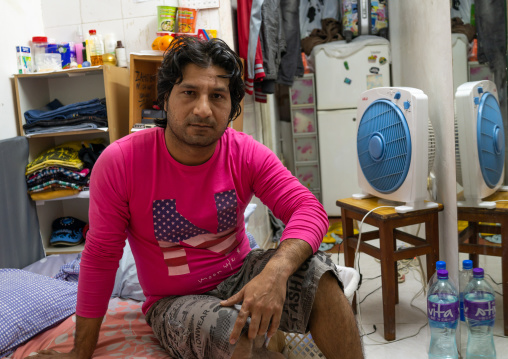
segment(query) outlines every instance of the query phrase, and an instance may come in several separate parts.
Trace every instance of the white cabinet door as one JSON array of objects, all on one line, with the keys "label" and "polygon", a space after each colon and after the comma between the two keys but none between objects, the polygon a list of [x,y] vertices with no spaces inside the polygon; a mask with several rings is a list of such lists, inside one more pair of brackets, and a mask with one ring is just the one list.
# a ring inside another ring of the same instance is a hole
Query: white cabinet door
[{"label": "white cabinet door", "polygon": [[357,129],[357,113],[356,109],[349,109],[347,110],[325,111],[318,111],[318,125],[321,181],[322,195],[322,202],[326,211],[329,216],[340,216],[340,208],[336,206],[336,200],[350,197],[356,193],[360,193],[357,177],[356,133]]}]

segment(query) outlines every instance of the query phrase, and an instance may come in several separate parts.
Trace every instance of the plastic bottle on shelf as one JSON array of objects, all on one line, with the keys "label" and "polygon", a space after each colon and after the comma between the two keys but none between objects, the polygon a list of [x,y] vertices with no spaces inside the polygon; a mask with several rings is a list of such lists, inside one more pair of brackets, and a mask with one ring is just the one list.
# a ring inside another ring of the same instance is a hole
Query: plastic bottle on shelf
[{"label": "plastic bottle on shelf", "polygon": [[448,270],[437,270],[437,282],[428,290],[427,305],[427,312],[429,324],[431,332],[431,338],[429,350],[429,359],[458,359],[458,354],[455,334],[459,318],[459,302],[458,291],[448,279]]},{"label": "plastic bottle on shelf", "polygon": [[464,291],[466,287],[470,281],[473,276],[473,262],[470,260],[463,260],[463,268],[459,272],[459,287],[460,309],[460,319],[463,323],[465,321],[464,310]]},{"label": "plastic bottle on shelf", "polygon": [[445,270],[446,268],[446,262],[444,261],[437,261],[435,267],[436,265],[436,271],[433,275],[429,281],[428,286],[428,291],[437,281],[437,271],[440,270]]},{"label": "plastic bottle on shelf", "polygon": [[95,29],[89,30],[90,38],[88,39],[88,43],[89,47],[86,51],[90,51],[90,58],[92,66],[98,66],[103,64],[102,56],[104,53],[104,46],[102,38],[99,34],[98,36]]},{"label": "plastic bottle on shelf", "polygon": [[83,47],[82,42],[79,42],[75,44],[76,61],[78,65],[82,64],[84,60],[83,59]]},{"label": "plastic bottle on shelf", "polygon": [[113,33],[109,33],[104,35],[104,53],[110,53],[115,54],[115,50],[117,42],[115,38],[115,34]]},{"label": "plastic bottle on shelf", "polygon": [[473,277],[464,290],[464,310],[468,332],[468,336],[466,356],[467,359],[492,359],[496,358],[496,352],[493,339],[493,330],[496,312],[495,301],[495,294],[494,290],[484,278],[484,270],[481,268],[473,268]]},{"label": "plastic bottle on shelf", "polygon": [[115,49],[115,53],[118,67],[127,67],[127,61],[125,49],[122,43],[122,41],[118,40],[117,43],[117,45]]},{"label": "plastic bottle on shelf", "polygon": [[48,38],[44,36],[36,36],[32,37],[31,45],[32,49],[31,49],[33,60],[33,68],[35,73],[37,62],[37,58],[38,56],[41,62],[45,59],[42,58],[46,52],[47,50],[48,42]]},{"label": "plastic bottle on shelf", "polygon": [[116,66],[117,62],[115,52],[116,43],[115,36],[113,33],[109,33],[104,36],[104,51],[105,51],[102,57],[103,59],[103,64],[105,65],[109,65]]}]

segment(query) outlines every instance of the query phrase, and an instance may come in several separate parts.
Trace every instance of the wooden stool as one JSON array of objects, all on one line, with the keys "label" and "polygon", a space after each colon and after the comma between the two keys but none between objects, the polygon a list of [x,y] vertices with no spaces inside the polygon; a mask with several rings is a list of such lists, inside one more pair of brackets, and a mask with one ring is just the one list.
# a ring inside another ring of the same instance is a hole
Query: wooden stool
[{"label": "wooden stool", "polygon": [[[363,222],[376,227],[380,230],[363,232],[359,249],[362,252],[380,260],[381,264],[384,329],[385,340],[395,340],[395,306],[398,302],[398,282],[397,261],[422,255],[426,255],[427,263],[427,281],[431,278],[435,270],[435,262],[439,260],[439,246],[438,213],[444,208],[440,203],[438,208],[426,209],[400,214],[396,212],[394,208],[381,208],[373,211]],[[356,199],[348,198],[336,201],[337,206],[341,207],[343,232],[345,263],[346,267],[354,267],[354,259],[359,236],[353,234],[353,220],[361,221],[368,212],[384,204],[378,203],[378,198]],[[425,223],[425,239],[397,230],[397,228],[411,225]],[[395,246],[396,239],[414,246],[397,250]],[[380,247],[378,248],[365,242],[380,238]],[[353,308],[356,308],[356,297],[353,301]]]},{"label": "wooden stool", "polygon": [[[459,252],[464,253],[468,253],[474,267],[478,267],[480,254],[485,255],[501,257],[502,269],[503,307],[504,331],[504,336],[508,335],[508,296],[507,298],[508,289],[508,202],[498,202],[495,209],[490,209],[470,207],[458,207],[458,220],[467,221],[468,225],[459,235]],[[480,244],[479,233],[486,233],[501,234],[502,242],[498,245],[482,240]],[[508,192],[498,192],[484,200],[489,201],[508,200]],[[479,224],[480,222],[499,223],[500,226],[495,225]]]}]

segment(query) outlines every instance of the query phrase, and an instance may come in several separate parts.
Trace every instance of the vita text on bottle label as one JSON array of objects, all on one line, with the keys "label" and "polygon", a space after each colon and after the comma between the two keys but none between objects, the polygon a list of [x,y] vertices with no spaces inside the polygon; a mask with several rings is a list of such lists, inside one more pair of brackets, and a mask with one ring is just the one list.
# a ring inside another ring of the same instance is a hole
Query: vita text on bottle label
[{"label": "vita text on bottle label", "polygon": [[458,320],[459,316],[459,305],[458,301],[451,303],[435,303],[428,300],[427,306],[427,310],[428,318],[433,321],[444,322],[452,322]]},{"label": "vita text on bottle label", "polygon": [[464,313],[466,318],[474,320],[481,321],[491,320],[495,319],[496,312],[495,301],[483,301],[485,302],[472,301],[465,299],[464,302]]}]

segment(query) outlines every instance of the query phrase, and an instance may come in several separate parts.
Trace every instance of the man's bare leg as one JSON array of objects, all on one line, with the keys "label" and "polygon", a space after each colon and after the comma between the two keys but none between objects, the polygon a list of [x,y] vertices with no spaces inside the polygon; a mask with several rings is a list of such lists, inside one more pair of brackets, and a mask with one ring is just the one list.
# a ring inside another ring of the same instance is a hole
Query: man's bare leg
[{"label": "man's bare leg", "polygon": [[321,278],[319,283],[312,310],[310,320],[310,332],[315,342],[327,359],[359,359],[364,358],[361,339],[359,333],[357,323],[350,304],[340,288],[335,277],[330,272],[326,272]]},{"label": "man's bare leg", "polygon": [[259,336],[253,340],[248,339],[247,335],[245,334],[240,337],[240,338],[235,348],[235,350],[231,359],[285,359],[284,355],[280,353],[269,351],[264,344],[265,338],[264,336]]}]

